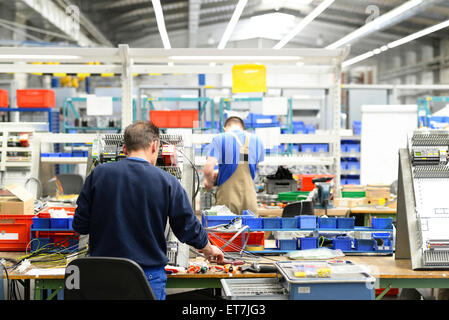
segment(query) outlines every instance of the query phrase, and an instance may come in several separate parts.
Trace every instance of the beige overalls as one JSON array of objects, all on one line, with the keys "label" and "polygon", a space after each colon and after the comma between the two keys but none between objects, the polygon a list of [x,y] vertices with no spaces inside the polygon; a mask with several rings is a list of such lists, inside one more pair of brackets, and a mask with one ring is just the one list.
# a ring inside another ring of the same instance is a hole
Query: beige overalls
[{"label": "beige overalls", "polygon": [[257,214],[257,198],[254,184],[249,167],[248,154],[249,137],[245,134],[245,142],[243,146],[235,133],[229,132],[236,140],[240,147],[240,159],[237,168],[230,178],[221,185],[218,188],[216,195],[216,205],[225,205],[234,213],[238,215],[242,214],[243,210],[249,210],[256,214]]}]

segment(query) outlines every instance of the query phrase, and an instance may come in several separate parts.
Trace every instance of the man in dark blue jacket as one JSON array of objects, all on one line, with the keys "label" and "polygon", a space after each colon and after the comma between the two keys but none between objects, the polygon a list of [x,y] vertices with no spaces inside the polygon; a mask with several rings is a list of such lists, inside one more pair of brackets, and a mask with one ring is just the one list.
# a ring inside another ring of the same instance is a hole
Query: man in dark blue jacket
[{"label": "man in dark blue jacket", "polygon": [[198,249],[210,260],[223,263],[224,257],[222,251],[209,243],[207,234],[194,214],[185,190],[174,176],[156,167],[159,147],[159,129],[150,122],[137,122],[127,127],[124,134],[124,150],[128,157],[118,162],[103,164],[95,168],[87,178],[78,199],[73,224],[74,230],[81,234],[89,234],[89,252],[91,256],[125,257],[135,261],[142,267],[157,298],[165,300],[165,290],[166,276],[164,268],[167,262],[165,231],[167,219],[177,239]]}]

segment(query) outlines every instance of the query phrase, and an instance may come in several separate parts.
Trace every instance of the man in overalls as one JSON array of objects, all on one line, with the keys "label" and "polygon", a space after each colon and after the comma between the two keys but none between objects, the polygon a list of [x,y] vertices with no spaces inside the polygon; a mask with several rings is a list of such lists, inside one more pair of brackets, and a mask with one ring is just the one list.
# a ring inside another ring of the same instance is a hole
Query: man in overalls
[{"label": "man in overalls", "polygon": [[[206,164],[204,168],[204,182],[205,188],[209,191],[216,184],[218,188],[216,195],[216,205],[225,205],[235,214],[241,215],[243,210],[249,210],[256,214],[257,212],[257,200],[254,181],[258,163],[264,160],[264,147],[260,138],[253,134],[244,131],[244,121],[238,117],[232,116],[225,121],[224,130],[225,132],[215,136],[210,145],[210,149]],[[214,169],[218,163],[218,174]]]}]

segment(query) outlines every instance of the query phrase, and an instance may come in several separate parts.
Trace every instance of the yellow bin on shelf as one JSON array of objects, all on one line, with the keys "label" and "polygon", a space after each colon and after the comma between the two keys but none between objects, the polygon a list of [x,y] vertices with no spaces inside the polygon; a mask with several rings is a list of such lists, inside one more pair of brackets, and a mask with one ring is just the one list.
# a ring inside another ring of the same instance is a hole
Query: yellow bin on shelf
[{"label": "yellow bin on shelf", "polygon": [[267,92],[266,77],[266,68],[264,65],[252,64],[246,64],[244,65],[234,65],[232,69],[233,83],[232,92],[235,93],[260,92]]}]

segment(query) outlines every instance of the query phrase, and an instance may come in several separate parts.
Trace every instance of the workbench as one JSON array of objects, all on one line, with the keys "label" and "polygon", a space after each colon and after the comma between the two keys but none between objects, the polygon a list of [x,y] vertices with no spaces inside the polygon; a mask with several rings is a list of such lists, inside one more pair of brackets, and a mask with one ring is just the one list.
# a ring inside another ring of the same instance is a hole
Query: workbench
[{"label": "workbench", "polygon": [[364,216],[364,226],[368,226],[370,225],[371,217],[375,216],[375,217],[379,216],[386,217],[392,217],[395,221],[397,209],[393,208],[381,206],[366,206],[364,207],[357,207],[349,209],[350,211],[350,215],[357,214],[363,214]]},{"label": "workbench", "polygon": [[[376,278],[375,288],[386,288],[376,299],[381,299],[387,292],[391,288],[449,288],[449,270],[441,271],[432,270],[430,271],[412,271],[410,260],[395,260],[393,256],[344,256],[341,260],[349,260],[356,264],[364,265],[368,266],[371,271],[371,275]],[[221,279],[232,277],[233,279],[240,278],[273,278],[279,276],[275,273],[249,273],[229,275],[225,273],[212,273],[208,272],[204,274],[199,274],[181,273],[168,275],[167,288],[188,288],[192,289],[203,288],[221,288]],[[64,276],[60,274],[50,274],[38,276],[25,275],[13,272],[9,274],[9,279],[19,280],[25,288],[26,298],[31,299],[31,281],[34,281],[34,299],[39,300],[45,297],[45,291],[50,289],[50,293],[46,299],[50,299],[58,295],[63,289],[64,284],[63,282]],[[272,262],[271,259],[278,261],[284,261],[288,258],[280,256],[270,256],[269,259],[262,257],[259,263],[263,263]],[[0,252],[0,257],[8,257],[13,258],[24,254],[22,253]]]},{"label": "workbench", "polygon": [[[282,215],[283,209],[277,209],[279,208],[273,209],[272,209],[268,207],[266,208],[259,208],[257,213],[258,215],[263,217],[268,216],[277,216],[281,217]],[[327,209],[327,215],[330,216],[347,216],[349,213],[350,208],[329,208],[331,209]],[[315,215],[320,216],[325,214],[325,210],[323,209],[314,209],[314,211]]]}]

